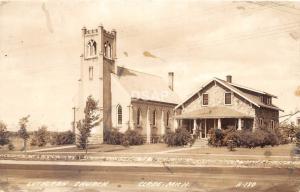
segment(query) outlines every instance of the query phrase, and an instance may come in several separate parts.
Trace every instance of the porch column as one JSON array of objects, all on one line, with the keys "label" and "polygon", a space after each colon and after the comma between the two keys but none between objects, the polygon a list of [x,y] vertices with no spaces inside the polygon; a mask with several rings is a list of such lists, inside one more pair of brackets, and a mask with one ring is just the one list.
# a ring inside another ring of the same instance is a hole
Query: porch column
[{"label": "porch column", "polygon": [[207,138],[207,124],[206,120],[207,122],[206,118],[204,124],[205,122],[205,131],[204,129],[205,133],[205,138]]},{"label": "porch column", "polygon": [[164,135],[165,133],[165,127],[164,116],[164,112],[162,109],[161,120],[160,126],[161,130],[161,135]]},{"label": "porch column", "polygon": [[178,121],[175,117],[174,119],[174,126],[173,124],[174,130],[172,131],[174,131],[178,128],[179,120]]},{"label": "porch column", "polygon": [[238,129],[236,130],[242,130],[242,119],[240,117],[238,120]]},{"label": "porch column", "polygon": [[221,129],[221,118],[218,119],[217,128],[220,129]]},{"label": "porch column", "polygon": [[200,138],[202,138],[202,119],[200,119],[200,126],[199,124],[200,130]]},{"label": "porch column", "polygon": [[146,119],[147,117],[146,124],[146,143],[149,143],[147,144],[151,143],[151,130],[150,123],[150,119],[149,115],[150,117],[150,113],[149,109],[150,110],[148,106],[147,110]]},{"label": "porch column", "polygon": [[193,122],[193,134],[195,134],[196,130],[197,122],[196,124],[196,119],[194,119]]},{"label": "porch column", "polygon": [[129,129],[133,130],[134,128],[133,112],[133,105],[130,105],[129,108]]}]

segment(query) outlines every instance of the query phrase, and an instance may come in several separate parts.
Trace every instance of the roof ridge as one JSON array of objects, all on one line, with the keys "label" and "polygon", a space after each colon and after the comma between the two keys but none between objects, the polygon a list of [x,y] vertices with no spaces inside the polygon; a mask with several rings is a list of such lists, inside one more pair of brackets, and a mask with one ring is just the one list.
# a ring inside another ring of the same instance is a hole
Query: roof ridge
[{"label": "roof ridge", "polygon": [[139,71],[134,69],[126,68],[128,67],[118,66],[119,68],[123,68],[128,70],[131,71],[139,73],[142,73],[147,75],[156,77],[161,78],[163,78],[161,76],[149,73],[143,72],[144,71]]}]

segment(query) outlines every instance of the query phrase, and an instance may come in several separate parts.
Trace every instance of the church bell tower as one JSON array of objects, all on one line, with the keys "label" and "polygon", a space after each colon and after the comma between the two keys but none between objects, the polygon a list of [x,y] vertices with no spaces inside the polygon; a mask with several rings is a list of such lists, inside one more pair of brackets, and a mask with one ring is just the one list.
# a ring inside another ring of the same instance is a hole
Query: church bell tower
[{"label": "church bell tower", "polygon": [[92,129],[91,133],[91,137],[88,141],[92,144],[96,144],[103,143],[103,134],[105,130],[111,129],[112,125],[111,108],[112,103],[111,88],[111,73],[115,73],[116,45],[116,36],[117,34],[115,30],[109,31],[105,30],[102,25],[101,25],[94,29],[87,30],[84,26],[82,29],[82,49],[80,69],[79,90],[79,97],[77,121],[84,118],[84,110],[87,99],[87,97],[91,95],[94,99],[98,101],[100,110],[100,124]]}]

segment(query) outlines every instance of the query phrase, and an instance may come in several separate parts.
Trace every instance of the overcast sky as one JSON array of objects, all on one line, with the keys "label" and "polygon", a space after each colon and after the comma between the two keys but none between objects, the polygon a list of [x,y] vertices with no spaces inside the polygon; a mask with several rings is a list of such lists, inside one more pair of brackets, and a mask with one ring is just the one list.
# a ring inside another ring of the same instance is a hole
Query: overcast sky
[{"label": "overcast sky", "polygon": [[22,117],[30,114],[30,128],[34,129],[43,124],[47,125],[51,130],[66,130],[71,128],[72,115],[72,108],[75,104],[79,75],[80,52],[82,47],[81,40],[81,28],[85,25],[88,29],[95,28],[101,23],[108,30],[117,29],[117,49],[118,65],[127,67],[162,76],[167,80],[167,73],[171,71],[175,72],[175,89],[179,96],[183,98],[196,88],[213,77],[225,78],[226,75],[231,74],[235,83],[269,92],[278,96],[274,102],[286,112],[291,112],[300,107],[300,3],[291,2],[287,3],[258,2],[254,3],[210,1],[212,2],[179,0],[167,1],[123,1],[119,0],[99,1],[60,1],[28,1],[10,2],[0,1],[0,117],[8,126],[10,130],[16,130],[18,121]]}]

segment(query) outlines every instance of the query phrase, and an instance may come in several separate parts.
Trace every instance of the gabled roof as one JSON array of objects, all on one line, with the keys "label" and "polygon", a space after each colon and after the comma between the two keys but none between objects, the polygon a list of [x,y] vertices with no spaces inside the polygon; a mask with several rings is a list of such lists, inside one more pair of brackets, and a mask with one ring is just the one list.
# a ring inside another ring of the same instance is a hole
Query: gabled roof
[{"label": "gabled roof", "polygon": [[167,83],[161,77],[147,73],[141,72],[118,66],[117,69],[117,75],[118,79],[121,84],[129,94],[131,97],[131,99],[139,99],[148,101],[163,102],[163,103],[178,104],[179,102],[179,98],[176,93],[169,88]]},{"label": "gabled roof", "polygon": [[259,91],[252,89],[239,86],[228,82],[218,78],[214,78],[202,86],[186,99],[178,105],[175,107],[177,108],[181,106],[188,100],[193,96],[199,92],[208,85],[214,81],[218,82],[219,83],[230,90],[246,100],[257,107],[263,107],[272,109],[277,110],[284,111],[279,108],[272,104],[273,105],[267,105],[262,102],[259,97],[258,97],[253,94],[253,95],[244,91],[245,89],[251,92],[253,92],[257,93],[274,97],[277,97],[265,92]]}]

